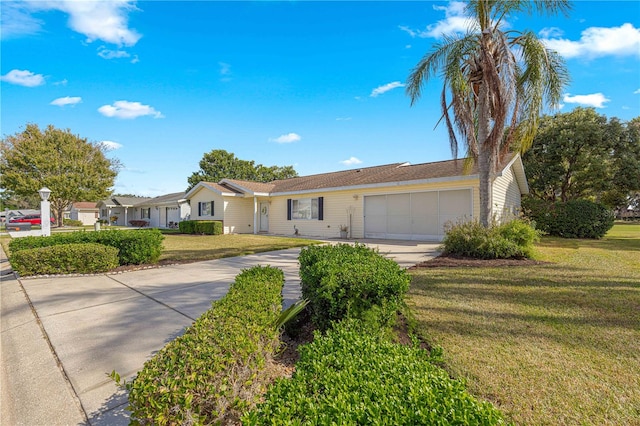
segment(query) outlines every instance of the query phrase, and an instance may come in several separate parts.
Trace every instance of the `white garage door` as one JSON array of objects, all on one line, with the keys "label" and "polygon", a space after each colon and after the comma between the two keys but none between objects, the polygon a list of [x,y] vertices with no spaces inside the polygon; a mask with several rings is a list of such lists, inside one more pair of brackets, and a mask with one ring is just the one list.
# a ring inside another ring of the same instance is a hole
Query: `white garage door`
[{"label": "white garage door", "polygon": [[444,225],[449,221],[468,219],[472,218],[472,193],[470,188],[462,190],[435,191],[415,193],[395,194],[368,196],[364,196],[365,216],[364,220],[365,228],[365,238],[399,239],[406,240],[441,240],[444,234]]},{"label": "white garage door", "polygon": [[175,207],[167,207],[166,210],[166,214],[167,216],[166,221],[166,225],[167,227],[173,223],[177,224],[180,220],[180,215],[179,208]]}]

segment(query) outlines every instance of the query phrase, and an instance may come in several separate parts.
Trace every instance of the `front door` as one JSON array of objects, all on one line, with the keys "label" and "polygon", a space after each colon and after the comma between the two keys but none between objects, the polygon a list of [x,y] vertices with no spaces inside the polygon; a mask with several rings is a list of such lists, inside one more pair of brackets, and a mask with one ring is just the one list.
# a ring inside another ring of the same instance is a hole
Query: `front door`
[{"label": "front door", "polygon": [[259,228],[259,232],[268,232],[269,228],[268,218],[269,206],[267,202],[261,202],[260,205],[260,213]]}]

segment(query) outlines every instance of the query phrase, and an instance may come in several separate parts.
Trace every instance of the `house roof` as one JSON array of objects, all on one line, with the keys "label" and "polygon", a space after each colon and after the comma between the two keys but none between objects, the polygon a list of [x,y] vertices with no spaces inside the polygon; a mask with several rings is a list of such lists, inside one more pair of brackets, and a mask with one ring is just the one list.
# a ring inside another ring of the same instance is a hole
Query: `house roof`
[{"label": "house roof", "polygon": [[[409,184],[417,182],[462,179],[473,179],[478,177],[477,165],[473,164],[469,170],[465,170],[465,160],[458,159],[411,165],[407,163],[394,163],[385,165],[319,174],[280,180],[264,183],[231,179],[224,179],[219,183],[201,182],[187,194],[187,199],[200,188],[207,187],[221,194],[230,192],[234,195],[242,194],[251,195],[270,195],[307,192],[320,190],[339,189],[399,183]],[[498,168],[498,175],[509,167],[514,166],[516,176],[521,193],[528,193],[528,187],[521,160],[517,153],[506,158]]]},{"label": "house roof", "polygon": [[220,182],[224,185],[230,186],[236,188],[242,192],[248,192],[254,194],[260,193],[267,194],[273,191],[275,186],[274,182],[270,183],[266,183],[249,181],[233,179],[224,179]]},{"label": "house roof", "polygon": [[185,192],[177,192],[173,193],[164,195],[145,199],[134,204],[135,206],[150,205],[171,204],[178,203],[186,199],[186,195]]},{"label": "house roof", "polygon": [[74,202],[72,206],[73,207],[77,209],[96,209],[97,207],[97,203],[95,202]]},{"label": "house roof", "polygon": [[131,207],[137,204],[151,199],[147,197],[128,197],[114,196],[108,199],[100,201],[98,204],[102,204],[108,207],[118,207],[122,206]]}]

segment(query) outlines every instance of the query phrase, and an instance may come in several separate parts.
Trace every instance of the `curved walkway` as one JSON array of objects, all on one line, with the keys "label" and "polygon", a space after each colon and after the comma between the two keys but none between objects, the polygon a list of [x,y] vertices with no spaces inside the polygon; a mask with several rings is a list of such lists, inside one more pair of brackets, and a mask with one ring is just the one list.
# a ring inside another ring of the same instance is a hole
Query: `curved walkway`
[{"label": "curved walkway", "polygon": [[[152,355],[177,336],[211,305],[212,301],[222,298],[240,270],[257,265],[270,265],[282,269],[285,275],[284,300],[285,306],[300,298],[297,256],[300,248],[116,274],[102,274],[89,276],[16,279],[10,271],[6,257],[0,248],[2,273],[1,296],[2,365],[0,380],[2,399],[1,424],[56,425],[71,424],[110,425],[128,424],[127,397],[107,376],[113,369],[126,378],[132,377]],[[367,242],[406,268],[437,255],[437,243],[374,241]]]}]

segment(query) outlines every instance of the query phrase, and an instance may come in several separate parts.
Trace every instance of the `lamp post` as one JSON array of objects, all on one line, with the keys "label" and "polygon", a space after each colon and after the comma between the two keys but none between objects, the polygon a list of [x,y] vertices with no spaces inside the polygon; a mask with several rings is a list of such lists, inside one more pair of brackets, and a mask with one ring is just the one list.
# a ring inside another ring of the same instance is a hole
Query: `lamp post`
[{"label": "lamp post", "polygon": [[41,232],[42,236],[50,236],[51,232],[50,228],[51,224],[50,219],[50,203],[48,200],[51,193],[51,190],[45,187],[44,187],[38,191],[41,198],[41,207],[40,211],[41,215]]}]

